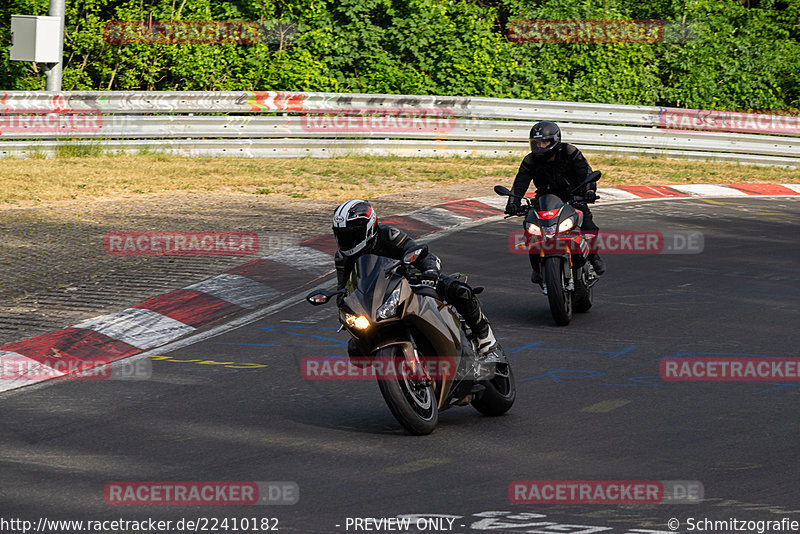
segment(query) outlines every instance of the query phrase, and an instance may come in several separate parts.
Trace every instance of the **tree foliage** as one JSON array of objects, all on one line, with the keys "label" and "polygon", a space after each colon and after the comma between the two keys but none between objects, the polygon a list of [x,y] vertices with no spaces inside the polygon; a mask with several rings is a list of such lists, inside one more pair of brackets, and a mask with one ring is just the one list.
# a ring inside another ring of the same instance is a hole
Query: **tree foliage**
[{"label": "tree foliage", "polygon": [[[725,109],[797,109],[800,105],[800,0],[585,0],[67,0],[63,90],[278,90],[487,96]],[[516,43],[508,40],[508,22],[522,19],[659,19],[679,33],[656,43]],[[265,39],[254,44],[114,44],[104,38],[104,26],[110,21],[162,21],[247,20],[263,24]],[[47,15],[48,0],[9,0],[0,5],[0,77],[3,89],[44,89],[44,73],[34,64],[9,61],[10,14]]]}]

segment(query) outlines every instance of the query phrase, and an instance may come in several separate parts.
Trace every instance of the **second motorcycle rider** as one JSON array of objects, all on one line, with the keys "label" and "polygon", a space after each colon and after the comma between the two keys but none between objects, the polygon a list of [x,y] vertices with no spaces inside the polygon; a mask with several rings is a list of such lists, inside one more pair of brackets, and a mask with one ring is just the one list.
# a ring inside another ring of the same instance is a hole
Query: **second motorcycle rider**
[{"label": "second motorcycle rider", "polygon": [[[536,197],[545,194],[553,194],[559,197],[565,202],[570,202],[573,197],[572,190],[587,178],[592,170],[585,158],[578,148],[573,145],[561,142],[561,132],[557,124],[549,121],[543,121],[534,125],[530,132],[530,142],[531,152],[523,160],[513,183],[511,192],[518,197],[509,197],[505,212],[510,215],[516,214],[520,208],[520,197],[524,195],[532,181],[536,188]],[[592,233],[599,230],[586,203],[573,203],[574,207],[583,211],[584,219],[582,230]],[[597,275],[605,273],[605,264],[598,254],[594,253],[589,255],[588,259]],[[531,281],[537,284],[542,284],[538,269],[539,256],[531,253],[529,256],[533,270]],[[595,197],[596,182],[592,182],[579,192],[580,196],[592,203]]]}]

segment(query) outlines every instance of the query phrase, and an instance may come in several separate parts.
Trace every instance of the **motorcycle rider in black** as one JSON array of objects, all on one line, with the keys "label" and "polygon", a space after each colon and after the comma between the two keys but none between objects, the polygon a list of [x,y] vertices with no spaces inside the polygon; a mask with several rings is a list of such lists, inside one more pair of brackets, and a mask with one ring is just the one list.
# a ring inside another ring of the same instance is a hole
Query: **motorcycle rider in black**
[{"label": "motorcycle rider in black", "polygon": [[[409,251],[419,247],[405,232],[392,226],[378,224],[375,212],[367,201],[355,199],[343,203],[336,208],[333,219],[333,232],[336,238],[338,249],[334,255],[339,289],[345,288],[350,280],[356,260],[362,254],[372,254],[399,260]],[[485,356],[499,348],[488,321],[482,312],[480,304],[471,287],[454,276],[441,276],[441,261],[433,253],[429,253],[418,261],[422,274],[420,283],[435,289],[442,300],[452,305],[464,319],[476,338],[480,356]],[[351,356],[359,354],[352,342],[348,348]]]},{"label": "motorcycle rider in black", "polygon": [[[584,215],[581,229],[589,233],[596,233],[599,229],[593,220],[592,214],[586,202],[593,202],[596,195],[597,182],[591,182],[573,194],[572,190],[585,179],[592,170],[585,158],[576,146],[561,142],[561,130],[554,122],[543,121],[534,125],[530,132],[531,153],[524,158],[512,186],[512,193],[518,197],[524,196],[532,181],[536,187],[535,198],[545,194],[554,194],[566,202],[571,201],[575,196],[582,197],[586,201],[571,203],[575,208],[581,210]],[[599,254],[593,253],[587,257],[596,274],[600,275],[605,272],[605,264]],[[539,271],[539,255],[528,254],[533,270],[531,281],[541,285],[542,281]],[[518,214],[521,200],[512,196],[508,200],[505,213],[511,215]]]}]

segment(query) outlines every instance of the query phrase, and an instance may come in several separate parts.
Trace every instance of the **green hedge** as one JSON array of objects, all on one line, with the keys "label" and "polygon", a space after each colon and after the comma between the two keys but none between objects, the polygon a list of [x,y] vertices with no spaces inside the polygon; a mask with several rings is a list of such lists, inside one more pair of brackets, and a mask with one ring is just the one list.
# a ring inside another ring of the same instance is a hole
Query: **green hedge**
[{"label": "green hedge", "polygon": [[[800,105],[800,0],[628,0],[148,0],[67,0],[67,26],[63,90],[286,90],[508,97],[721,109],[796,110]],[[225,44],[118,45],[105,42],[102,29],[108,20],[251,20],[291,29],[290,38],[249,45]],[[652,43],[578,44],[515,43],[508,40],[508,22],[521,19],[657,19],[679,23],[691,29],[691,38]],[[9,0],[0,7],[0,77],[3,89],[44,89],[44,76],[31,64],[8,60],[10,14],[47,15],[48,0]]]}]

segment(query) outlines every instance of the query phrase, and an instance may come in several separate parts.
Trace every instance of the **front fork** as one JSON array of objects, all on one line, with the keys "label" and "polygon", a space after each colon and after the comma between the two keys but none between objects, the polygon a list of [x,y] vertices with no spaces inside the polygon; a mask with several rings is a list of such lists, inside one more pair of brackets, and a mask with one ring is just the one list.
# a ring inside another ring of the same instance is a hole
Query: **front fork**
[{"label": "front fork", "polygon": [[[571,250],[568,244],[564,253],[556,255],[562,258],[562,266],[564,278],[567,282],[564,289],[567,291],[574,291],[575,287],[575,283],[573,273],[573,263]],[[542,277],[544,294],[547,294],[546,282],[544,279],[542,268],[546,257],[544,250],[540,250],[539,255],[538,269],[540,277]]]}]

